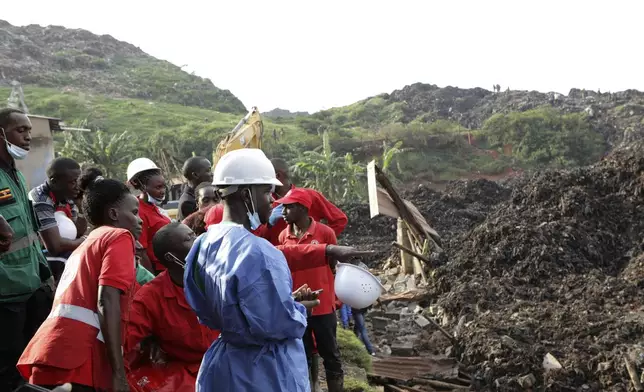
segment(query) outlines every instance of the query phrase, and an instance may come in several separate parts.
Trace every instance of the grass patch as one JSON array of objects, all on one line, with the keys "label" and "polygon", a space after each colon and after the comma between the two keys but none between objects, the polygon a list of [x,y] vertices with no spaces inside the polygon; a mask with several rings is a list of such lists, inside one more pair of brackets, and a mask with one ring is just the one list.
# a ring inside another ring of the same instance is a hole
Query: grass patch
[{"label": "grass patch", "polygon": [[365,381],[347,377],[344,381],[344,392],[376,392],[377,390],[371,386]]},{"label": "grass patch", "polygon": [[336,335],[339,348],[343,362],[357,366],[369,372],[372,370],[372,356],[368,353],[363,344],[352,331],[342,328],[338,328]]}]

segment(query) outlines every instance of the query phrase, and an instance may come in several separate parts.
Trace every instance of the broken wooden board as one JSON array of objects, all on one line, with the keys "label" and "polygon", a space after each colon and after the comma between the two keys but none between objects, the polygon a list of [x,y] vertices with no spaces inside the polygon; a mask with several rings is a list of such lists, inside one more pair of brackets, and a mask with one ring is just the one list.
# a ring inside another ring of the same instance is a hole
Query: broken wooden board
[{"label": "broken wooden board", "polygon": [[[394,391],[402,391],[467,390],[470,383],[459,378],[459,366],[456,360],[442,356],[410,357],[394,357],[379,358],[373,359],[372,370],[368,375],[368,379],[373,383],[388,386]],[[423,388],[412,388],[415,384]]]},{"label": "broken wooden board", "polygon": [[390,193],[391,192],[401,200],[409,213],[409,218],[414,221],[407,223],[413,226],[416,224],[429,235],[436,243],[440,244],[441,240],[440,236],[428,223],[416,207],[410,202],[400,198],[395,190],[390,184],[388,184],[390,189],[386,190],[377,186],[379,168],[375,165],[375,161],[371,161],[367,166],[368,188],[370,211],[371,218],[381,214],[395,218],[400,218],[405,219],[405,213],[401,213]]},{"label": "broken wooden board", "polygon": [[418,289],[414,289],[412,290],[408,290],[404,292],[395,294],[386,294],[379,297],[379,301],[382,303],[385,303],[393,301],[416,301],[426,299],[428,294],[426,290]]}]

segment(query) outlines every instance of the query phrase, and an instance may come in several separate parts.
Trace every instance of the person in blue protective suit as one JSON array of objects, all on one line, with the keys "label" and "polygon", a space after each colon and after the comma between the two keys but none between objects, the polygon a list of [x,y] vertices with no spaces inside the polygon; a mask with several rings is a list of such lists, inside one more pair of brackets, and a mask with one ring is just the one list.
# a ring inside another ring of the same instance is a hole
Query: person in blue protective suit
[{"label": "person in blue protective suit", "polygon": [[201,322],[210,328],[220,330],[221,334],[204,355],[197,379],[196,391],[240,392],[269,391],[310,392],[308,367],[302,339],[307,323],[307,306],[312,307],[318,303],[316,294],[305,286],[293,293],[290,269],[283,253],[264,239],[253,235],[250,231],[267,222],[271,212],[271,195],[276,185],[280,185],[272,165],[260,149],[240,149],[228,153],[221,158],[214,171],[214,183],[222,196],[224,207],[222,223],[212,226],[198,238],[186,259],[184,286],[187,301],[195,311]]}]

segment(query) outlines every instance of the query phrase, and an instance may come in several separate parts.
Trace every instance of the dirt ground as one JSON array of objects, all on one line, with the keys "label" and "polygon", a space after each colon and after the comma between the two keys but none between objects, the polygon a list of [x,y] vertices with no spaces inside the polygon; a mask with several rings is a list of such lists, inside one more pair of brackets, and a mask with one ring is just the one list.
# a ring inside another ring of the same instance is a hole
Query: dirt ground
[{"label": "dirt ground", "polygon": [[[595,166],[566,171],[549,171],[519,176],[503,183],[481,180],[452,182],[442,193],[421,187],[403,195],[415,204],[444,239],[445,254],[438,258],[425,305],[437,307],[452,330],[464,315],[466,322],[460,337],[460,347],[452,351],[474,377],[475,389],[509,391],[545,388],[554,391],[626,391],[631,389],[623,358],[628,355],[641,373],[644,366],[644,339],[644,149],[641,144],[613,154]],[[367,263],[372,267],[395,253],[388,246],[395,237],[395,220],[383,217],[369,220],[369,206],[345,206],[350,222],[341,242],[377,250],[379,254]],[[548,352],[562,364],[561,370],[544,371],[542,361]]]}]

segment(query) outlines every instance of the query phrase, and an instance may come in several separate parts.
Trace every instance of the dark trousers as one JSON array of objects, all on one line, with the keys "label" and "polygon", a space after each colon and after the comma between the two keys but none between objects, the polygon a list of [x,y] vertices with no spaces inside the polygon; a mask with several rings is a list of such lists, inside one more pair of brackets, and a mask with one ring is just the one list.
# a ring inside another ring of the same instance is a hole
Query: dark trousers
[{"label": "dark trousers", "polygon": [[339,376],[343,374],[341,359],[336,339],[337,320],[335,312],[326,315],[310,316],[308,319],[308,324],[303,339],[304,345],[309,366],[311,366],[314,346],[313,341],[313,333],[315,336],[315,341],[319,355],[322,357],[324,366],[326,373]]},{"label": "dark trousers", "polygon": [[19,303],[0,303],[0,386],[9,387],[5,390],[12,391],[23,383],[22,378],[16,368],[17,362],[23,351],[42,323],[48,316],[51,310],[53,299],[52,289],[46,286],[37,290],[27,301]]}]

